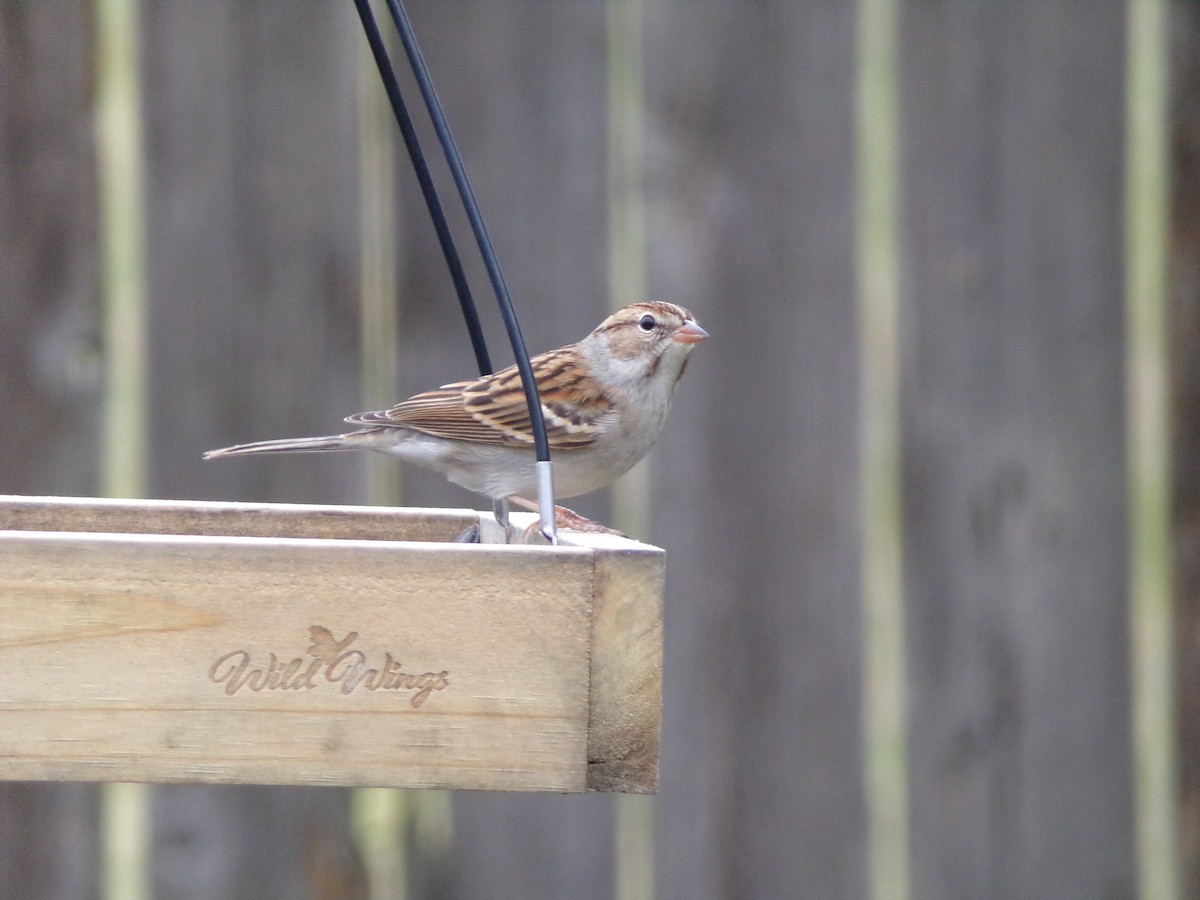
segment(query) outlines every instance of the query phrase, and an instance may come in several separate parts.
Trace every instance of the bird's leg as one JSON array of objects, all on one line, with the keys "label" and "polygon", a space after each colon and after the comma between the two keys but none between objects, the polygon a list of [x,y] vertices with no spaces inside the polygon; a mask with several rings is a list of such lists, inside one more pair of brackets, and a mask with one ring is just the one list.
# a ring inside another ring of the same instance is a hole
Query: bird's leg
[{"label": "bird's leg", "polygon": [[[493,499],[493,511],[495,520],[504,531],[505,543],[511,543],[514,535],[514,530],[509,517],[509,503],[505,498]],[[480,526],[476,524],[469,527],[453,540],[457,543],[479,543],[481,539],[480,532]]]},{"label": "bird's leg", "polygon": [[509,519],[510,506],[508,498],[495,498],[493,501],[493,510],[494,516],[497,522],[504,530],[505,538],[505,543],[512,543],[515,535],[515,531]]},{"label": "bird's leg", "polygon": [[510,527],[509,513],[510,507],[507,498],[497,498],[493,500],[493,508],[494,516],[498,524],[506,529]]},{"label": "bird's leg", "polygon": [[[622,533],[587,518],[566,507],[555,505],[556,528],[585,532],[613,534],[622,537],[626,536]],[[539,508],[537,503],[521,497],[514,495],[508,498],[513,504],[538,513]]]}]

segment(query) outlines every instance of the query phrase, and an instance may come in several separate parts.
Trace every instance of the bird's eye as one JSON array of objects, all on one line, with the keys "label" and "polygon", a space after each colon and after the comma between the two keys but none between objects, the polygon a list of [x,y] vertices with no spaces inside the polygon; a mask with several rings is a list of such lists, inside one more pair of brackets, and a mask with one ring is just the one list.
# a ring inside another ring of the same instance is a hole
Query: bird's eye
[{"label": "bird's eye", "polygon": [[656,328],[657,322],[654,316],[646,313],[639,321],[639,329],[645,333],[651,333]]}]

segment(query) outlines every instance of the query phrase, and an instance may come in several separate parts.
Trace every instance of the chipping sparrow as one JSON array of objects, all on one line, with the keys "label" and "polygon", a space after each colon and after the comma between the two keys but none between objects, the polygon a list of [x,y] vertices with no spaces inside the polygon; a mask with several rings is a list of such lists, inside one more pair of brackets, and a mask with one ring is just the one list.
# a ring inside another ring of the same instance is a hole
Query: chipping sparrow
[{"label": "chipping sparrow", "polygon": [[[669,413],[672,397],[693,346],[708,336],[687,310],[662,301],[629,305],[610,316],[582,341],[532,357],[531,363],[540,394],[547,433],[555,465],[555,493],[561,497],[577,496],[609,485],[639,461],[655,442]],[[208,451],[205,459],[257,453],[372,449],[440,472],[453,482],[499,501],[510,499],[529,506],[520,495],[534,495],[537,486],[530,417],[516,366],[475,380],[456,382],[412,397],[387,410],[350,415],[345,421],[365,427],[339,435],[264,441]]]}]

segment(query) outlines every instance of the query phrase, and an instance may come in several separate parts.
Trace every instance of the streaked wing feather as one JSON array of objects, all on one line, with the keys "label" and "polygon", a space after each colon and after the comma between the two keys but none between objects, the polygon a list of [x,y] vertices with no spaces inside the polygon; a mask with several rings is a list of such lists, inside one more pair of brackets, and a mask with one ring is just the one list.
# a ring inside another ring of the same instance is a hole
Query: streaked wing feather
[{"label": "streaked wing feather", "polygon": [[[514,366],[472,382],[457,382],[415,396],[385,411],[363,413],[346,418],[349,423],[376,426],[402,426],[436,436],[479,443],[509,446],[532,446],[533,440],[527,405],[518,370]],[[577,449],[593,444],[602,432],[605,418],[613,414],[613,404],[590,384],[572,347],[539,355],[532,360],[535,371],[540,375],[539,388],[549,443],[554,449]]]}]

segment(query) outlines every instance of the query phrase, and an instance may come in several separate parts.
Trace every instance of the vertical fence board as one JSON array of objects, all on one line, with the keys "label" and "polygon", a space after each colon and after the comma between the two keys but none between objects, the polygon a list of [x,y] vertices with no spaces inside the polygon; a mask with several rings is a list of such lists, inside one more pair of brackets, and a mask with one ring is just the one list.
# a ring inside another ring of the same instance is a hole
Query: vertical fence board
[{"label": "vertical fence board", "polygon": [[319,900],[350,900],[368,896],[364,880],[347,838],[350,829],[344,791],[332,789],[209,786],[183,787],[155,787],[152,796],[153,826],[153,896],[200,900],[283,897]]},{"label": "vertical fence board", "polygon": [[694,356],[652,470],[654,541],[668,549],[662,790],[659,800],[659,885],[663,897],[864,897],[866,822],[862,791],[856,331],[853,226],[854,5],[665,2],[648,4],[646,61],[649,114],[647,164],[650,281],[654,294],[689,305],[713,336]]},{"label": "vertical fence board", "polygon": [[0,406],[6,422],[20,425],[0,431],[0,483],[6,491],[85,493],[97,490],[98,454],[96,442],[70,440],[78,434],[97,433],[102,392],[97,343],[95,159],[92,130],[90,51],[91,37],[87,4],[80,1],[39,4],[0,4],[0,308]]},{"label": "vertical fence board", "polygon": [[1122,244],[1123,4],[987,4],[945,2],[903,6],[901,58],[906,292],[902,389],[905,556],[909,643],[910,737],[914,897],[1133,896],[1134,886],[1123,449]]},{"label": "vertical fence board", "polygon": [[153,381],[150,437],[154,459],[150,482],[154,497],[222,498],[341,503],[362,499],[361,460],[352,455],[296,456],[222,464],[200,461],[200,453],[215,446],[263,438],[337,432],[343,416],[358,410],[357,226],[354,135],[356,22],[352,7],[308,1],[295,4],[155,3],[144,8],[148,300]]},{"label": "vertical fence board", "polygon": [[1176,622],[1178,746],[1180,788],[1181,894],[1187,897],[1200,896],[1200,7],[1175,3],[1172,10],[1172,135],[1174,184],[1171,332],[1172,337],[1174,438],[1173,445]]},{"label": "vertical fence board", "polygon": [[[531,353],[584,337],[606,314],[605,251],[604,6],[600,3],[547,3],[535,0],[494,4],[457,1],[407,5],[504,270]],[[461,793],[454,796],[454,844],[441,864],[424,852],[413,853],[414,883],[458,897],[609,898],[613,883],[612,798]],[[399,161],[408,259],[403,284],[406,350],[401,362],[402,388],[413,391],[473,374],[473,360],[448,276],[404,158]],[[492,296],[434,139],[425,142],[468,267],[496,368],[513,361]],[[409,469],[405,473],[406,502],[479,506],[481,499],[446,484],[440,476]],[[586,515],[605,516],[604,496],[567,501]],[[430,133],[416,99],[411,100],[422,134]]]},{"label": "vertical fence board", "polygon": [[[338,431],[340,416],[358,409],[356,156],[354,142],[356,21],[350,5],[310,1],[296,4],[158,3],[143,5],[149,336],[151,360],[151,490],[154,496],[324,502],[362,500],[362,461],[351,455],[224,463],[202,462],[201,451],[240,440]],[[363,883],[351,849],[345,791],[331,789],[162,787],[152,792],[152,875],[155,895],[206,898],[270,896],[349,898],[362,895]]]},{"label": "vertical fence board", "polygon": [[[462,0],[407,5],[505,274],[531,354],[582,338],[606,316],[605,233],[604,4],[515,0],[501,5]],[[399,158],[404,267],[402,285],[404,351],[399,361],[400,391],[410,393],[476,373],[474,360],[452,285],[403,149]],[[458,242],[487,335],[494,368],[510,365],[514,358],[459,200],[411,79],[402,52],[396,51],[395,61]],[[481,499],[433,474],[409,466],[405,471],[406,503],[479,507]],[[607,504],[601,495],[570,503],[582,513],[602,517]]]},{"label": "vertical fence board", "polygon": [[[939,2],[902,5],[904,455],[913,897],[1132,896],[1134,889],[1127,656],[1120,224],[1124,4],[1113,0],[1088,4]],[[652,463],[653,541],[669,550],[662,792],[656,804],[662,896],[864,896],[866,824],[862,785],[853,205],[854,4],[758,4],[646,0],[648,249],[653,296],[691,306],[714,337],[696,354]],[[325,432],[359,407],[354,91],[358,28],[350,3],[176,3],[143,3],[152,403],[152,495],[339,502],[364,500],[361,459],[333,455],[203,464],[199,452],[231,441]],[[13,492],[94,493],[96,485],[95,197],[91,135],[88,2],[0,3],[0,412],[0,488]],[[410,9],[493,233],[533,351],[581,336],[605,314],[604,4],[441,0]],[[165,897],[363,896],[342,790],[204,787],[154,790],[154,889]],[[610,798],[456,795],[452,842],[414,826],[413,896],[610,897],[614,882]],[[1196,698],[1195,348],[1198,342],[1195,175],[1196,12],[1176,9],[1176,453],[1184,892],[1200,890]],[[0,896],[94,897],[96,792],[86,785],[0,787]],[[469,374],[473,360],[425,211],[400,158],[403,348],[396,397]],[[476,504],[436,475],[405,471],[408,503]],[[479,264],[468,260],[498,366],[511,359]],[[603,518],[602,496],[578,505]]]},{"label": "vertical fence board", "polygon": [[[97,441],[79,438],[98,433],[100,385],[96,341],[95,249],[96,245],[95,164],[90,103],[90,21],[86,2],[0,4],[0,417],[0,493],[93,493],[97,488]],[[95,878],[97,793],[93,786],[28,784],[0,786],[0,896],[71,900],[98,896]]]}]

